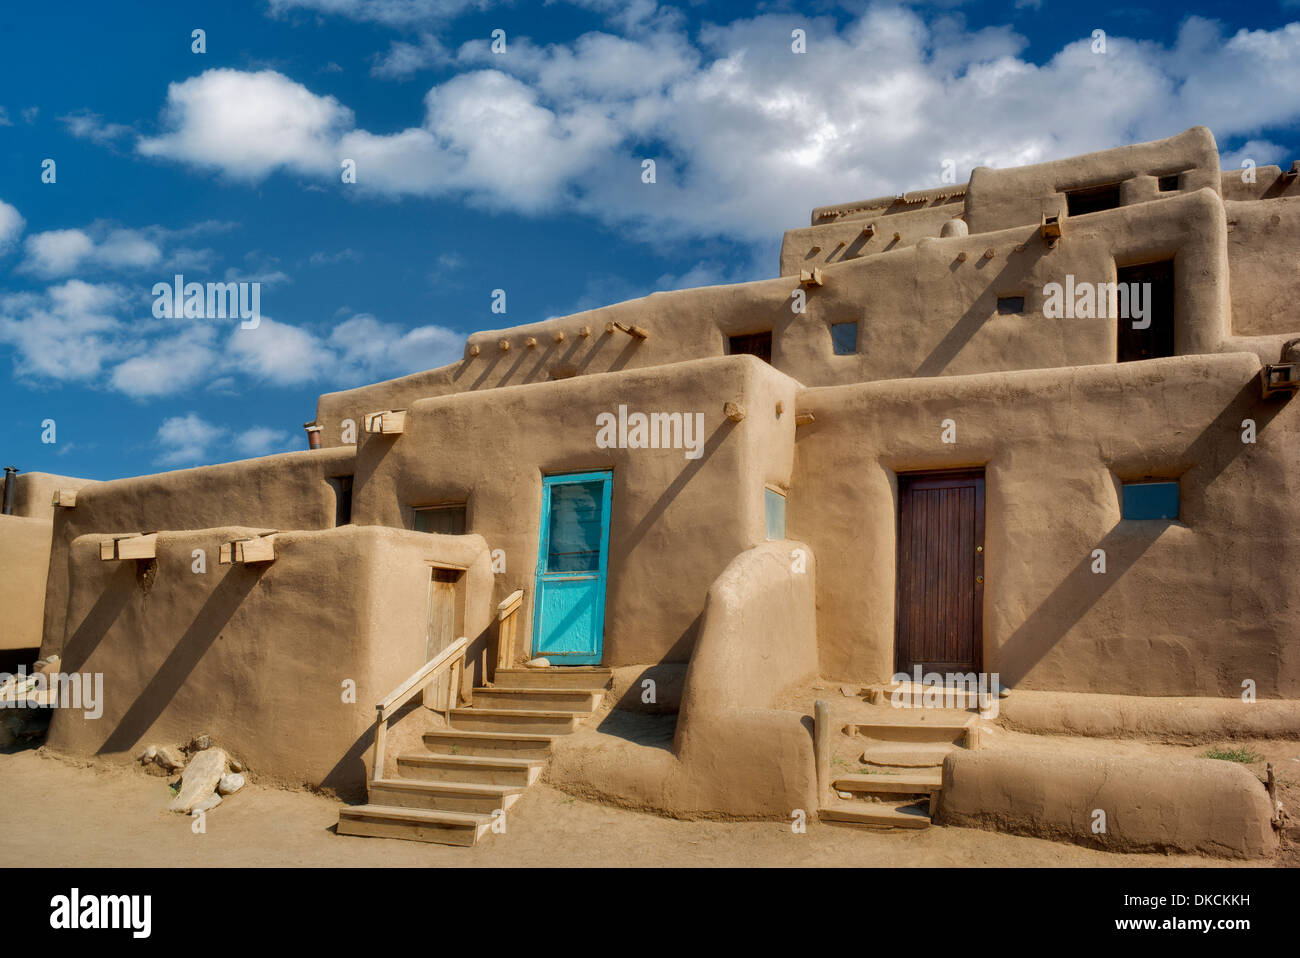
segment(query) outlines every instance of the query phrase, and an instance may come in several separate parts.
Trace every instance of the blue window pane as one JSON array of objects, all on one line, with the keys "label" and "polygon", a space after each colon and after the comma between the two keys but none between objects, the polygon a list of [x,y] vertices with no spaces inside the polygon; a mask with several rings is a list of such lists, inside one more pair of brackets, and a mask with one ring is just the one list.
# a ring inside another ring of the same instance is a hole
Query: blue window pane
[{"label": "blue window pane", "polygon": [[785,517],[786,497],[770,489],[765,489],[766,537],[770,540],[779,540],[785,538]]},{"label": "blue window pane", "polygon": [[552,485],[550,489],[550,515],[547,566],[547,572],[598,572],[600,565],[600,551],[602,523],[602,480]]},{"label": "blue window pane", "polygon": [[835,324],[830,327],[834,354],[839,355],[848,355],[855,354],[857,350],[857,344],[858,324],[855,322]]},{"label": "blue window pane", "polygon": [[1176,519],[1179,515],[1179,484],[1175,481],[1160,482],[1128,483],[1123,484],[1122,507],[1122,518],[1127,519]]}]

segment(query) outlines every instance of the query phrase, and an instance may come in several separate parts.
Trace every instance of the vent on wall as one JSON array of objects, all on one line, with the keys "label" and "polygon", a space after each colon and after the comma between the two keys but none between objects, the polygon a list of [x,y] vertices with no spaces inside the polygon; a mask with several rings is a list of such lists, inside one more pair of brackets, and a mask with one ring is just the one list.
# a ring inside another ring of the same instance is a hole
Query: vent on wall
[{"label": "vent on wall", "polygon": [[729,353],[733,355],[742,354],[753,355],[770,364],[772,360],[772,332],[770,330],[751,334],[728,337]]},{"label": "vent on wall", "polygon": [[1068,216],[1078,216],[1119,207],[1120,203],[1120,184],[1110,184],[1104,186],[1100,186],[1066,192]]}]

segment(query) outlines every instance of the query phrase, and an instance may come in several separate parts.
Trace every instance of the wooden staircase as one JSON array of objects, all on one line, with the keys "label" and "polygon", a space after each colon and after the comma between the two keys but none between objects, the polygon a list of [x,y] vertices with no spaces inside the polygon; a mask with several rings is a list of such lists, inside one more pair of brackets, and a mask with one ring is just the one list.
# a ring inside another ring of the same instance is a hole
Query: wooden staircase
[{"label": "wooden staircase", "polygon": [[942,764],[947,754],[955,748],[979,748],[979,715],[961,717],[929,711],[916,717],[888,722],[847,725],[843,732],[865,740],[860,763],[872,771],[840,775],[832,779],[831,797],[824,797],[819,814],[821,821],[874,827],[924,829],[932,824],[942,787]]},{"label": "wooden staircase", "polygon": [[400,839],[471,846],[491,831],[543,771],[554,736],[573,732],[600,707],[612,677],[609,669],[598,667],[558,667],[543,669],[497,669],[493,686],[473,689],[472,706],[448,709],[449,728],[431,731],[423,735],[424,751],[397,755],[397,778],[382,778],[382,761],[368,787],[368,804],[340,809],[337,834]]}]

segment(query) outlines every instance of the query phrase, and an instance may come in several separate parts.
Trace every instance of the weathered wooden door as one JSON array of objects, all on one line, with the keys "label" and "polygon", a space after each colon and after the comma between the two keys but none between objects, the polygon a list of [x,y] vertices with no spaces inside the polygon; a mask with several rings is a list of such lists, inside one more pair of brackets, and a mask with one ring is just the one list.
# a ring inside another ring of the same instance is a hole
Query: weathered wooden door
[{"label": "weathered wooden door", "polygon": [[970,471],[900,475],[899,480],[899,527],[898,532],[896,670],[910,673],[918,663],[924,672],[980,672],[982,665],[982,599],[983,593],[984,471]]},{"label": "weathered wooden door", "polygon": [[[460,572],[450,569],[432,568],[428,602],[425,661],[430,660],[455,640],[455,613],[456,585]],[[424,703],[428,708],[441,710],[446,707],[446,682],[436,682],[425,692]]]},{"label": "weathered wooden door", "polygon": [[546,477],[544,481],[539,554],[535,584],[533,654],[550,660],[554,665],[593,665],[602,662],[612,474],[607,471]]}]

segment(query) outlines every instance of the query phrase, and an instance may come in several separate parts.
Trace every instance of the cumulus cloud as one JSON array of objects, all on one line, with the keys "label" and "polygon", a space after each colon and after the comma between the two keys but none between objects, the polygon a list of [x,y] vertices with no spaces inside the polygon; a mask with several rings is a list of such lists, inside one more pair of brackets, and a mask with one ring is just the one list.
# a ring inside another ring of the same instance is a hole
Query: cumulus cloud
[{"label": "cumulus cloud", "polygon": [[318,13],[338,15],[356,20],[398,27],[424,23],[449,21],[467,12],[487,9],[495,5],[491,0],[269,0],[269,11],[274,15],[283,15],[296,11],[313,11]]},{"label": "cumulus cloud", "polygon": [[[1292,124],[1300,115],[1300,24],[1224,35],[1213,21],[1189,16],[1170,45],[1110,35],[1104,56],[1091,52],[1089,36],[1067,44],[1040,65],[1024,57],[1027,41],[1008,26],[969,31],[958,13],[926,19],[905,7],[874,5],[843,26],[833,20],[775,13],[702,28],[691,38],[678,18],[646,8],[628,37],[593,31],[571,43],[542,46],[512,37],[509,56],[492,56],[484,39],[448,51],[429,32],[417,44],[396,45],[374,68],[380,75],[401,76],[434,64],[459,71],[426,92],[423,116],[402,131],[375,133],[357,126],[349,108],[277,73],[212,70],[170,88],[163,114],[169,131],[140,143],[141,151],[256,180],[277,171],[336,182],[342,158],[357,161],[357,190],[392,196],[454,196],[483,206],[537,213],[565,208],[658,237],[723,235],[758,242],[804,220],[813,206],[939,185],[946,160],[964,177],[976,165],[1006,166],[1044,161],[1209,125],[1224,143]],[[278,9],[302,8],[385,22],[416,22],[457,5],[394,1],[364,6],[347,0],[281,0]],[[807,31],[807,54],[792,54],[789,35],[796,26]],[[641,163],[656,160],[656,183],[641,183]]]},{"label": "cumulus cloud", "polygon": [[14,206],[0,200],[0,256],[4,255],[14,248],[25,227],[25,220]]},{"label": "cumulus cloud", "polygon": [[129,125],[107,122],[98,114],[84,109],[59,117],[59,120],[73,137],[90,140],[101,145],[111,144],[133,132]]},{"label": "cumulus cloud", "polygon": [[121,357],[126,350],[124,325],[115,313],[123,292],[115,286],[72,280],[39,293],[16,293],[0,296],[0,341],[13,349],[15,373],[21,377],[49,381],[90,382],[99,377],[105,365]]}]

